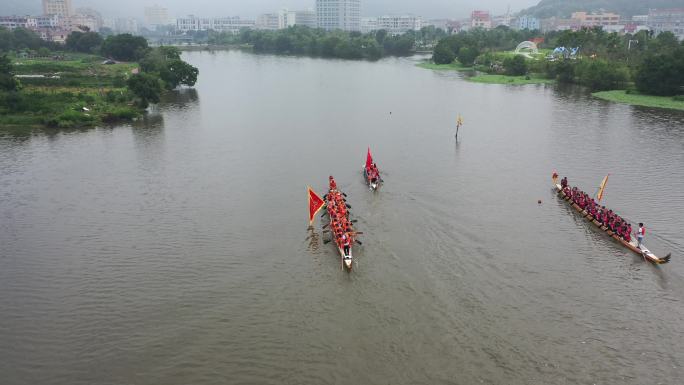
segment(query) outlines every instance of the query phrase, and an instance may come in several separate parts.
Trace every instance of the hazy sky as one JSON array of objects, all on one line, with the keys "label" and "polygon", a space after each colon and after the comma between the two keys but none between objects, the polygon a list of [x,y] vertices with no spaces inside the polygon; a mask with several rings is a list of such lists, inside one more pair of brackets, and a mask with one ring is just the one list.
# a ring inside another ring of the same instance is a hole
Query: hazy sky
[{"label": "hazy sky", "polygon": [[[89,6],[98,10],[105,15],[128,16],[142,18],[145,6],[157,4],[168,8],[171,17],[184,16],[188,14],[194,14],[198,16],[236,16],[254,17],[260,13],[269,12],[282,8],[297,9],[315,8],[315,0],[73,0],[74,6]],[[378,16],[384,14],[393,14],[410,13],[429,18],[465,17],[474,9],[489,10],[496,14],[504,14],[509,4],[513,13],[529,6],[537,4],[540,0],[362,0],[362,16]],[[41,0],[0,0],[0,4],[7,2],[35,3],[39,10]]]}]

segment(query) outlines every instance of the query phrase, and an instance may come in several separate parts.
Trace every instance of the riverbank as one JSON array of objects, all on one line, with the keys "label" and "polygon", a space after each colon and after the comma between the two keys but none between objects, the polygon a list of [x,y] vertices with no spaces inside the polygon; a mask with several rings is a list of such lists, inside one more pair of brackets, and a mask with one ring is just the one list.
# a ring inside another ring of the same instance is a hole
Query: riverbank
[{"label": "riverbank", "polygon": [[[495,84],[523,85],[530,84],[547,84],[554,83],[555,80],[546,78],[538,74],[534,74],[527,76],[513,76],[494,74],[489,74],[478,71],[476,75],[465,77],[465,80],[478,83]],[[463,66],[460,62],[456,61],[449,64],[436,64],[429,61],[425,61],[417,64],[415,66],[425,69],[440,71],[460,71],[467,72],[476,70],[472,67]]]},{"label": "riverbank", "polygon": [[530,84],[550,84],[555,82],[555,80],[542,77],[538,75],[520,76],[514,76],[494,74],[479,73],[478,75],[466,78],[466,80],[473,82],[491,84],[525,85]]},{"label": "riverbank", "polygon": [[624,90],[614,90],[612,91],[604,91],[592,93],[592,96],[601,99],[617,103],[633,105],[639,106],[659,108],[680,110],[684,110],[684,98],[678,97],[682,99],[677,100],[673,97],[661,96],[646,95],[635,93],[628,93]]},{"label": "riverbank", "polygon": [[11,57],[17,78],[21,84],[20,91],[0,93],[0,126],[41,126],[62,128],[92,126],[103,123],[133,120],[141,116],[145,110],[134,105],[134,95],[126,88],[126,79],[139,68],[137,63],[126,63],[104,64],[104,58],[93,55],[56,53],[53,58],[24,59]]},{"label": "riverbank", "polygon": [[417,64],[415,66],[426,69],[442,71],[446,70],[463,71],[472,71],[474,67],[469,67],[463,66],[459,61],[455,61],[450,64],[437,64],[429,61],[425,61]]},{"label": "riverbank", "polygon": [[182,51],[186,52],[203,51],[209,51],[232,50],[252,50],[254,45],[246,44],[197,44],[195,45],[170,45]]}]

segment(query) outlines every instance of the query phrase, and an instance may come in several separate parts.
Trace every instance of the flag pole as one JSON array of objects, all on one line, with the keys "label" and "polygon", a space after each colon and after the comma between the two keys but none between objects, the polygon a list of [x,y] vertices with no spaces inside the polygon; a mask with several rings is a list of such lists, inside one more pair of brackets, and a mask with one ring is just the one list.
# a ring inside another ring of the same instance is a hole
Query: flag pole
[{"label": "flag pole", "polygon": [[457,128],[455,136],[456,140],[458,137],[458,135],[459,129],[462,124],[462,116],[459,114],[457,118]]}]

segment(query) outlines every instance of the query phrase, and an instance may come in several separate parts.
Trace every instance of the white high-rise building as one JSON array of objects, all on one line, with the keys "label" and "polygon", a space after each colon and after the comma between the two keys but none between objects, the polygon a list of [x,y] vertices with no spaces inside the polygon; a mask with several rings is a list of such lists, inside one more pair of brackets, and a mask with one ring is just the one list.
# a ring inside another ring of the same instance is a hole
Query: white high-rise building
[{"label": "white high-rise building", "polygon": [[367,33],[379,30],[385,30],[389,34],[394,36],[403,34],[411,30],[414,31],[419,31],[423,26],[423,22],[420,16],[417,17],[412,15],[403,15],[399,16],[383,16],[375,18],[361,18],[361,32]]},{"label": "white high-rise building", "polygon": [[181,32],[196,31],[207,31],[209,30],[229,32],[236,34],[243,28],[247,28],[251,29],[255,27],[255,21],[242,19],[239,17],[230,17],[208,18],[197,17],[193,15],[189,15],[188,17],[176,19],[176,29]]},{"label": "white high-rise building", "polygon": [[311,28],[317,28],[317,24],[316,13],[314,10],[304,10],[302,11],[295,11],[295,25],[305,26]]},{"label": "white high-rise building", "polygon": [[277,30],[281,28],[280,25],[281,19],[279,13],[266,13],[258,16],[256,20],[256,28],[264,30]]},{"label": "white high-rise building", "polygon": [[360,31],[360,16],[361,0],[316,0],[316,11],[318,27],[327,30]]},{"label": "white high-rise building", "polygon": [[291,11],[287,9],[281,9],[278,13],[278,29],[284,29],[295,25],[296,15],[295,11]]},{"label": "white high-rise building", "polygon": [[72,13],[72,4],[71,0],[42,0],[43,12],[44,15],[57,15],[63,18],[68,18]]},{"label": "white high-rise building", "polygon": [[144,11],[145,15],[145,20],[147,25],[155,27],[157,26],[170,24],[170,19],[168,13],[168,9],[157,5],[149,7],[145,7]]}]

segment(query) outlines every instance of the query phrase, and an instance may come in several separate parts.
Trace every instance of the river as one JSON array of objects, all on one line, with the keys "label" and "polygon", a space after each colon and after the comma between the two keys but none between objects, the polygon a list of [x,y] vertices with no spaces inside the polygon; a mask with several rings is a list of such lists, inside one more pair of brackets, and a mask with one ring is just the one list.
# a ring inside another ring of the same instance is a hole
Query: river
[{"label": "river", "polygon": [[[415,67],[416,58],[386,59],[374,62],[267,56],[227,51],[184,53],[184,58],[201,70],[197,86],[170,94],[143,120],[134,124],[79,130],[0,130],[0,374],[3,384],[570,384],[681,384],[684,372],[684,113],[614,104],[591,98],[583,89],[554,86],[512,86],[469,83],[457,72],[436,72]],[[583,222],[552,190],[550,176],[554,169],[587,192],[594,192],[604,175],[611,173],[604,203],[629,219],[647,223],[646,243],[658,256],[673,252],[671,264],[652,266]],[[329,175],[334,175],[352,207],[363,245],[354,247],[356,265],[351,274],[341,271],[337,252],[323,240],[318,219],[313,234],[307,230],[306,185],[323,194]],[[386,182],[376,194],[367,190],[360,172],[369,145]],[[453,137],[457,114],[465,119],[457,143]]]}]

